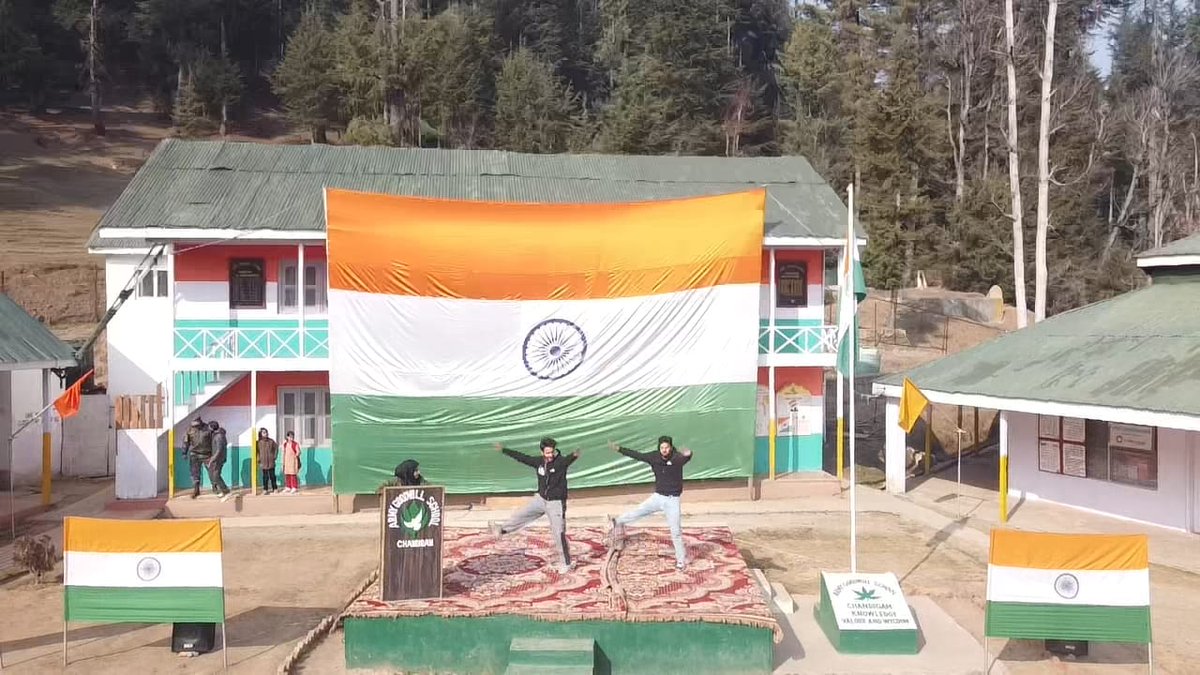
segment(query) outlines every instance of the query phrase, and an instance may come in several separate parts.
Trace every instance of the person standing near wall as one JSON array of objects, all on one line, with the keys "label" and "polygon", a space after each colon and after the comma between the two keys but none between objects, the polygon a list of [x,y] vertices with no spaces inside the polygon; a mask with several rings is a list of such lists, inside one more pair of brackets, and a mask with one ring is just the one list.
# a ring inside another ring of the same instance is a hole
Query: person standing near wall
[{"label": "person standing near wall", "polygon": [[256,442],[259,467],[261,471],[263,491],[264,496],[279,491],[277,479],[276,466],[278,452],[278,443],[271,438],[266,428],[260,428]]},{"label": "person standing near wall", "polygon": [[294,431],[287,431],[283,445],[283,469],[285,481],[284,493],[294,494],[298,492],[298,477],[301,467],[300,447],[294,436]]},{"label": "person standing near wall", "polygon": [[212,455],[206,463],[210,480],[214,493],[219,495],[223,501],[227,500],[232,492],[222,477],[222,471],[228,455],[228,444],[226,430],[220,426],[216,420],[209,422],[209,427],[211,431]]}]

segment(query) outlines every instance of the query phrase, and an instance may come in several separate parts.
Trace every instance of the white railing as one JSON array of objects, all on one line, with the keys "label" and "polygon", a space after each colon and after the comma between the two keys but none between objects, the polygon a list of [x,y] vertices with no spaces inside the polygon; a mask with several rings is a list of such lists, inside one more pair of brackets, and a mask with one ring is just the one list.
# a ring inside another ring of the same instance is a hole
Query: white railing
[{"label": "white railing", "polygon": [[760,354],[824,354],[835,353],[837,349],[837,326],[831,325],[809,326],[776,326],[773,352],[771,351],[770,327],[765,325],[760,328]]}]

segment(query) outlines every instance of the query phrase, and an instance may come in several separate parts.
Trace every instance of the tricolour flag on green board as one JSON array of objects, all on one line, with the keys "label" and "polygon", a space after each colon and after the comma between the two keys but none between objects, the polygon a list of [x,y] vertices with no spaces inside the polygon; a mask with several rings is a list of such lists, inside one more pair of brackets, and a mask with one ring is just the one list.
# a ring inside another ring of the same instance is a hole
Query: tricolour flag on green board
[{"label": "tricolour flag on green board", "polygon": [[840,375],[849,376],[851,359],[857,359],[858,355],[857,314],[858,306],[866,296],[866,288],[854,235],[852,215],[848,220],[846,247],[840,272],[839,289],[839,311],[837,353],[837,369]]},{"label": "tricolour flag on green board", "polygon": [[116,623],[123,622],[150,623],[202,622],[220,623],[224,621],[224,601],[221,528],[219,520],[168,520],[134,521],[68,517],[64,521],[64,614],[67,621]]}]

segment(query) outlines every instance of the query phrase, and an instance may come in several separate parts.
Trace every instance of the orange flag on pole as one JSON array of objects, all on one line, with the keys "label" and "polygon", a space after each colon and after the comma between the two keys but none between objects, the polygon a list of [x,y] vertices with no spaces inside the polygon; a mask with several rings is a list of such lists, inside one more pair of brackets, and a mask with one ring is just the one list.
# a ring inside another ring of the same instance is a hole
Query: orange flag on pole
[{"label": "orange flag on pole", "polygon": [[54,402],[54,406],[62,419],[66,419],[78,413],[81,402],[81,389],[83,382],[93,374],[94,370],[90,370],[80,378],[73,384]]}]

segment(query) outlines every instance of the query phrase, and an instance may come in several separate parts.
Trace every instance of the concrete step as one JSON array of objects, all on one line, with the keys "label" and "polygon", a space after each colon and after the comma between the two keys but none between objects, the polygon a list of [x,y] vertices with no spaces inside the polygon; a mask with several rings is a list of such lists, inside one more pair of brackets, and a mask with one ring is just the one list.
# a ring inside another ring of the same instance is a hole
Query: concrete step
[{"label": "concrete step", "polygon": [[265,516],[316,515],[337,513],[337,501],[333,494],[327,489],[304,491],[295,494],[277,493],[270,495],[251,495],[248,490],[234,490],[232,497],[224,502],[208,491],[202,492],[200,497],[194,500],[190,498],[190,492],[177,493],[175,498],[166,502],[164,516],[174,518],[226,518],[242,516]]},{"label": "concrete step", "polygon": [[534,665],[528,664],[511,664],[504,671],[505,675],[594,675],[594,668],[591,666]]},{"label": "concrete step", "polygon": [[[508,673],[525,672],[592,673],[594,669],[594,641],[590,639],[524,638],[514,638],[510,644]],[[530,671],[524,671],[520,669],[537,669]]]},{"label": "concrete step", "polygon": [[774,499],[790,499],[806,497],[827,496],[837,496],[841,494],[841,484],[835,476],[821,472],[801,472],[777,476],[774,480],[762,479],[758,486],[758,497],[763,500]]}]

